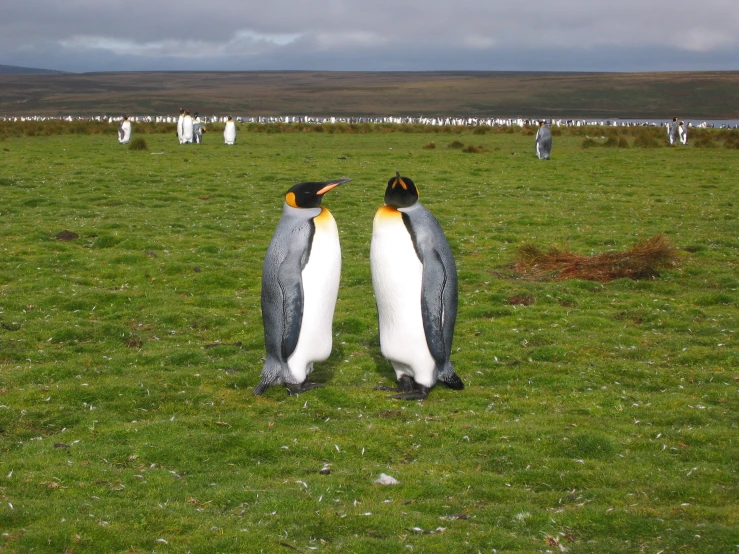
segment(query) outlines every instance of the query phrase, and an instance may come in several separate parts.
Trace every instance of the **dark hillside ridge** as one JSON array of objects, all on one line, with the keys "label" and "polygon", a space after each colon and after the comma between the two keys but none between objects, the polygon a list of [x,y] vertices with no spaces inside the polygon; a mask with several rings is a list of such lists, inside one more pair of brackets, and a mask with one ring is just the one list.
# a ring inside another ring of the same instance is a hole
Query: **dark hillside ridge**
[{"label": "dark hillside ridge", "polygon": [[84,116],[107,114],[163,115],[176,114],[180,106],[209,115],[260,116],[326,116],[349,117],[374,116],[418,116],[564,118],[739,119],[739,72],[583,73],[507,72],[367,72],[260,71],[256,72],[177,72],[61,73],[0,75],[0,115],[61,115]]},{"label": "dark hillside ridge", "polygon": [[0,65],[0,75],[20,75],[43,74],[63,74],[64,72],[53,70],[34,68],[4,65]]}]

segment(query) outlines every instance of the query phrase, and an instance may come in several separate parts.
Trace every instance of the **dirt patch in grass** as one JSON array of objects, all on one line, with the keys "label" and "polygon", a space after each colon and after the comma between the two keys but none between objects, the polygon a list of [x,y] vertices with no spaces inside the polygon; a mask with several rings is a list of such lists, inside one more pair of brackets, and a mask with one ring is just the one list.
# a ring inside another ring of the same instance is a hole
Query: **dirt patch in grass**
[{"label": "dirt patch in grass", "polygon": [[532,296],[524,294],[520,294],[512,297],[508,299],[508,305],[522,305],[527,306],[535,304],[535,298]]},{"label": "dirt patch in grass", "polygon": [[518,250],[518,258],[512,268],[524,278],[542,280],[555,280],[578,279],[606,282],[621,278],[627,278],[635,280],[658,277],[660,270],[675,266],[679,259],[678,251],[672,246],[664,235],[660,234],[640,242],[625,252],[610,252],[589,256],[579,254],[553,246],[547,252],[531,244],[525,244]]},{"label": "dirt patch in grass", "polygon": [[64,230],[55,235],[55,239],[66,241],[77,239],[79,235],[76,233],[68,230]]}]

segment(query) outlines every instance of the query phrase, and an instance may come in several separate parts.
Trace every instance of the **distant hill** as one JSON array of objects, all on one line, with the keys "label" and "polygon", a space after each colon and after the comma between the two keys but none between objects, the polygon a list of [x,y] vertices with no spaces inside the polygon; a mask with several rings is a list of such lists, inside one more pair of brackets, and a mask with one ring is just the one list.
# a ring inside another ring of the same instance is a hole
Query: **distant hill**
[{"label": "distant hill", "polygon": [[102,114],[175,115],[181,105],[200,114],[331,116],[416,116],[572,118],[739,119],[739,71],[712,72],[607,73],[482,72],[367,72],[260,71],[254,72],[161,72],[0,74],[0,115],[98,115]]},{"label": "distant hill", "polygon": [[35,68],[31,68],[14,66],[4,65],[0,65],[0,75],[19,75],[42,74],[63,74],[64,72],[53,70]]}]

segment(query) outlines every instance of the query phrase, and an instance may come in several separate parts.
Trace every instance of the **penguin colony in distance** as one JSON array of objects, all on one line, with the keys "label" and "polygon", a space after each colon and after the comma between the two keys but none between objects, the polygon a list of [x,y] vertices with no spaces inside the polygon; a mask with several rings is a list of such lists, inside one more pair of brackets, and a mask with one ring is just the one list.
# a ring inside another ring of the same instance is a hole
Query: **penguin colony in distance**
[{"label": "penguin colony in distance", "polygon": [[352,180],[345,178],[326,182],[307,182],[294,185],[286,192],[282,215],[267,250],[263,268],[261,301],[266,351],[266,360],[261,373],[261,381],[254,390],[254,395],[259,395],[272,385],[284,385],[292,395],[320,386],[306,380],[313,369],[313,363],[327,359],[332,350],[332,321],[338,293],[341,265],[341,255],[338,231],[333,215],[321,204],[323,195],[334,188]]},{"label": "penguin colony in distance", "polygon": [[378,311],[381,353],[392,363],[399,384],[396,388],[382,387],[377,389],[399,392],[394,397],[400,399],[424,399],[438,381],[453,389],[463,389],[464,385],[454,370],[450,360],[458,303],[457,272],[452,251],[438,221],[420,202],[417,188],[412,180],[397,173],[388,183],[385,194],[385,205],[379,208],[374,219],[370,253],[371,273]]},{"label": "penguin colony in distance", "polygon": [[535,138],[537,155],[539,159],[549,160],[552,146],[552,135],[545,121],[540,121],[539,125],[540,125]]}]

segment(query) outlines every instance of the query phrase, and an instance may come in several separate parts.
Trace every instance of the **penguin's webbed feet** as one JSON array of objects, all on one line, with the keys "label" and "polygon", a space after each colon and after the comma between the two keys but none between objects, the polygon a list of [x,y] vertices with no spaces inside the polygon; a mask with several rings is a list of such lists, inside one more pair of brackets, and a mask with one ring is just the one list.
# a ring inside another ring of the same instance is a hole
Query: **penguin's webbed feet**
[{"label": "penguin's webbed feet", "polygon": [[454,390],[464,390],[464,384],[457,374],[453,370],[449,373],[439,375],[439,382],[440,382],[447,387]]},{"label": "penguin's webbed feet", "polygon": [[299,394],[314,388],[322,388],[325,386],[321,383],[317,383],[306,381],[300,384],[285,383],[285,387],[287,388],[290,395],[299,395]]},{"label": "penguin's webbed feet", "polygon": [[374,390],[383,390],[397,392],[402,394],[393,395],[391,398],[403,400],[422,400],[426,398],[431,388],[417,384],[410,376],[404,375],[399,379],[397,387],[377,386]]},{"label": "penguin's webbed feet", "polygon": [[420,385],[416,385],[416,389],[410,392],[394,395],[393,394],[392,398],[400,400],[423,400],[427,398],[428,394],[431,389]]},{"label": "penguin's webbed feet", "polygon": [[415,388],[416,383],[410,376],[404,375],[398,381],[398,385],[395,387],[391,387],[380,385],[374,387],[374,390],[381,390],[397,392],[412,392]]}]

